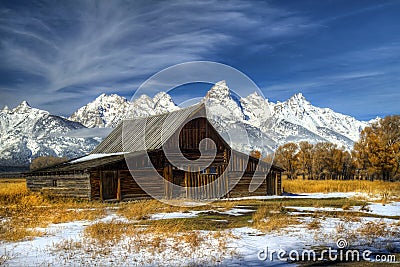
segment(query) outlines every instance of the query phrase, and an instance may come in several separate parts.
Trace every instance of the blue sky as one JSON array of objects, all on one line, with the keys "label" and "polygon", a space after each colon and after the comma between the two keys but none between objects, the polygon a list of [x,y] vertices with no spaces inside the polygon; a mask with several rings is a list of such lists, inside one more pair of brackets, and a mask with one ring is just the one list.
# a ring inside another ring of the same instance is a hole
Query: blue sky
[{"label": "blue sky", "polygon": [[400,83],[400,1],[327,1],[163,1],[2,1],[0,7],[0,106],[14,106],[26,99],[31,105],[61,115],[68,115],[103,92],[116,93],[130,98],[139,85],[156,72],[174,64],[195,60],[208,60],[227,64],[247,74],[262,90],[266,98],[275,101],[282,101],[301,91],[314,105],[328,108],[365,120],[380,116],[399,113]]}]

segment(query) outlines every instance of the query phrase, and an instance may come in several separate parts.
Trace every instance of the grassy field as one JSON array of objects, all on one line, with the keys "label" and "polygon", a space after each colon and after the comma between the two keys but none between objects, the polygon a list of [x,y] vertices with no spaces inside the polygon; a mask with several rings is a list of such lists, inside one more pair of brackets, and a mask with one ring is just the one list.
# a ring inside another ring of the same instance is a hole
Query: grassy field
[{"label": "grassy field", "polygon": [[102,208],[107,204],[92,202],[83,202],[78,200],[63,198],[50,198],[38,193],[29,192],[26,187],[26,183],[24,179],[0,179],[0,240],[11,241],[17,241],[23,239],[30,238],[44,234],[34,229],[38,227],[47,227],[49,224],[66,222],[76,220],[92,220],[100,217],[104,215],[106,211]]},{"label": "grassy field", "polygon": [[[76,251],[89,251],[94,258],[112,254],[112,248],[126,238],[136,241],[129,245],[129,251],[139,253],[144,248],[153,251],[165,251],[172,246],[178,249],[177,253],[182,252],[181,246],[186,245],[185,253],[197,253],[201,246],[215,247],[221,255],[235,252],[227,247],[228,241],[237,238],[230,230],[245,227],[256,229],[266,234],[289,229],[294,226],[303,224],[306,229],[317,232],[322,229],[327,219],[337,219],[344,223],[336,225],[335,234],[345,234],[347,238],[358,237],[372,240],[379,237],[389,237],[396,234],[385,230],[390,226],[381,219],[399,220],[400,216],[384,216],[364,213],[351,208],[368,206],[367,200],[360,198],[276,198],[261,200],[252,199],[238,200],[219,200],[204,206],[185,207],[173,206],[154,200],[149,200],[115,203],[92,202],[74,199],[49,197],[38,193],[28,192],[24,179],[0,179],[0,243],[26,240],[49,234],[42,230],[52,224],[76,221],[87,221],[81,241],[69,240],[54,244],[54,253],[64,253],[68,259]],[[360,181],[321,181],[283,180],[284,190],[296,193],[363,192],[369,195],[380,196],[387,201],[398,199],[400,183],[391,183]],[[153,220],[149,219],[154,214],[177,212],[184,214],[199,211],[194,217]],[[359,225],[355,228],[350,224],[360,222],[363,217],[375,218],[379,221]],[[295,208],[312,207],[322,211],[297,212]],[[236,209],[247,209],[247,212],[234,216],[228,212]],[[104,221],[100,220],[113,213],[119,220]],[[400,223],[396,223],[389,227],[399,227]]]},{"label": "grassy field", "polygon": [[[110,204],[99,202],[93,202],[64,198],[51,198],[38,193],[32,193],[27,190],[25,180],[21,179],[2,179],[0,183],[0,219],[0,240],[9,241],[15,241],[40,235],[44,233],[33,230],[38,227],[45,227],[50,224],[66,222],[76,220],[87,220],[91,221],[105,216],[108,209],[114,209],[118,215],[141,224],[145,224],[154,231],[162,232],[166,229],[174,228],[178,231],[201,230],[220,230],[238,227],[249,226],[262,230],[269,231],[297,223],[296,219],[288,216],[284,206],[311,207],[329,207],[347,209],[353,206],[364,206],[366,201],[360,200],[340,198],[328,199],[277,199],[263,200],[217,201],[206,206],[190,207],[171,206],[155,200],[148,200]],[[318,181],[284,180],[283,184],[286,190],[297,193],[322,192],[347,192],[354,191],[377,194],[390,197],[398,196],[400,183],[392,183],[361,181]],[[177,219],[154,221],[147,220],[152,213],[187,212],[191,210],[215,210],[222,211],[231,209],[237,206],[244,206],[255,211],[242,216],[227,216],[217,212],[206,212],[194,218],[186,219]],[[91,236],[97,231],[88,230]],[[129,225],[124,225],[123,229],[129,229]]]},{"label": "grassy field", "polygon": [[365,180],[307,180],[297,179],[293,180],[283,179],[282,186],[285,192],[298,193],[321,193],[344,192],[356,192],[365,193],[369,195],[379,196],[386,197],[400,197],[400,182],[367,181]]}]

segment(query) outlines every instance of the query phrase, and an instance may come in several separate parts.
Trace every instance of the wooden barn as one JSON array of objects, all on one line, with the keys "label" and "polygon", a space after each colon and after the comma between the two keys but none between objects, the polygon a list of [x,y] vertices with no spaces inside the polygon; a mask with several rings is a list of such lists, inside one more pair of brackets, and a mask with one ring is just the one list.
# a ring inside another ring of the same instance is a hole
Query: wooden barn
[{"label": "wooden barn", "polygon": [[[26,174],[27,185],[30,190],[42,192],[48,194],[83,198],[91,200],[124,200],[148,198],[152,197],[163,198],[211,199],[227,197],[236,197],[256,195],[279,195],[281,191],[281,173],[283,169],[234,150],[228,145],[207,119],[205,105],[196,105],[169,113],[150,117],[133,119],[119,124],[89,155],[60,164],[31,172]],[[249,185],[255,182],[261,186],[256,189]],[[168,150],[168,148],[178,147],[180,151]],[[187,160],[197,163],[188,165]],[[215,151],[208,155],[207,151]],[[206,168],[200,167],[207,163]]]}]

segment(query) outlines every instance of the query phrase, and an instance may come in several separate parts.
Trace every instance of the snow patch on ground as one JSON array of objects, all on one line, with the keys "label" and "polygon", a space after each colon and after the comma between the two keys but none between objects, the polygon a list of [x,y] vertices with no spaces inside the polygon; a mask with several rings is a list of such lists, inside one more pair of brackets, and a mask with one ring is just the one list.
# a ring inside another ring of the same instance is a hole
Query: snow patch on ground
[{"label": "snow patch on ground", "polygon": [[204,212],[206,211],[190,211],[188,212],[178,212],[160,213],[154,214],[150,216],[150,220],[173,219],[186,218],[190,218],[197,217],[199,213]]},{"label": "snow patch on ground", "polygon": [[278,196],[280,195],[268,196],[253,196],[245,197],[229,198],[225,200],[229,201],[250,200],[263,200],[276,199],[293,198],[297,199],[310,198],[316,199],[337,198],[348,198],[357,196],[361,196],[360,195],[359,193],[351,192],[342,192],[344,193],[338,192],[334,192],[336,193],[316,193],[296,194],[284,195]]},{"label": "snow patch on ground", "polygon": [[227,215],[236,216],[240,216],[245,214],[246,213],[254,212],[255,210],[250,209],[238,208],[233,208],[227,211],[219,211],[218,213]]},{"label": "snow patch on ground", "polygon": [[353,210],[357,210],[371,214],[379,215],[384,216],[400,216],[400,202],[390,202],[392,203],[385,204],[373,203],[369,204],[366,208],[368,210],[360,210],[360,207],[353,207]]},{"label": "snow patch on ground", "polygon": [[[299,224],[290,226],[281,230],[264,233],[250,227],[243,227],[222,231],[223,240],[227,244],[221,249],[221,239],[216,238],[213,231],[196,231],[202,240],[198,246],[193,249],[185,243],[185,239],[162,238],[158,241],[156,235],[148,234],[127,236],[115,244],[100,248],[98,244],[84,237],[84,228],[96,222],[132,222],[110,210],[107,216],[93,221],[78,221],[51,225],[46,228],[36,229],[42,231],[44,235],[28,241],[1,243],[0,259],[7,259],[6,266],[30,266],[34,265],[67,266],[91,266],[95,265],[108,266],[131,266],[144,265],[148,266],[161,265],[175,266],[200,265],[253,266],[294,266],[294,264],[278,260],[275,254],[272,260],[261,261],[258,257],[261,250],[265,249],[274,250],[282,249],[286,251],[311,249],[316,246],[330,246],[335,249],[337,240],[342,237],[347,239],[349,246],[361,249],[368,249],[376,253],[389,253],[394,250],[400,252],[400,240],[398,220],[389,218],[330,216],[313,217],[312,212],[323,211],[344,211],[340,208],[287,206],[286,208],[297,210],[289,215],[302,215],[297,217]],[[230,216],[239,216],[254,211],[245,206],[237,206],[226,211],[216,210],[203,210],[182,212],[159,213],[151,215],[150,220],[157,220],[181,218],[193,218],[209,212],[223,214]],[[386,216],[399,216],[400,209],[400,202],[394,202],[385,205],[373,203],[368,206],[371,214]],[[325,198],[351,196],[355,194],[336,193],[332,194],[308,194],[303,197]],[[149,241],[162,243],[154,248],[137,245]],[[375,230],[378,231],[379,225],[383,225],[384,235],[375,235]],[[320,222],[320,227],[310,228],[309,224],[316,220]],[[374,231],[367,235],[361,235],[360,231],[368,231],[371,227]],[[359,211],[359,207],[353,207],[353,211]]]}]

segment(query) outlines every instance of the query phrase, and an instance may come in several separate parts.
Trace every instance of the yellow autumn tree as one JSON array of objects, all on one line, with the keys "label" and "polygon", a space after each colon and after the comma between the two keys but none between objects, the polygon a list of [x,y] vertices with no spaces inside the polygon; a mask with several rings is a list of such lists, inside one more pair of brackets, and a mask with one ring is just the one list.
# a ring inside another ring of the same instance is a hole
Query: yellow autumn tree
[{"label": "yellow autumn tree", "polygon": [[386,181],[396,179],[398,179],[400,169],[400,115],[394,115],[392,116],[388,116],[374,123],[369,127],[367,127],[362,131],[359,142],[355,143],[353,153],[354,161],[359,172],[365,172],[371,179],[381,179]]},{"label": "yellow autumn tree", "polygon": [[66,162],[68,159],[64,157],[43,156],[33,159],[30,165],[30,170],[35,170],[58,164],[64,162]]},{"label": "yellow autumn tree", "polygon": [[250,152],[250,156],[254,157],[255,158],[260,159],[262,156],[261,152],[258,150],[253,150]]},{"label": "yellow autumn tree", "polygon": [[299,143],[299,150],[297,154],[297,163],[299,173],[302,175],[303,180],[307,177],[308,179],[312,179],[312,170],[313,150],[313,144],[312,144],[308,142],[304,141]]},{"label": "yellow autumn tree", "polygon": [[297,168],[297,159],[298,145],[295,143],[286,143],[285,145],[279,146],[275,153],[275,160],[277,164],[284,168],[288,179],[294,179],[296,178]]}]

